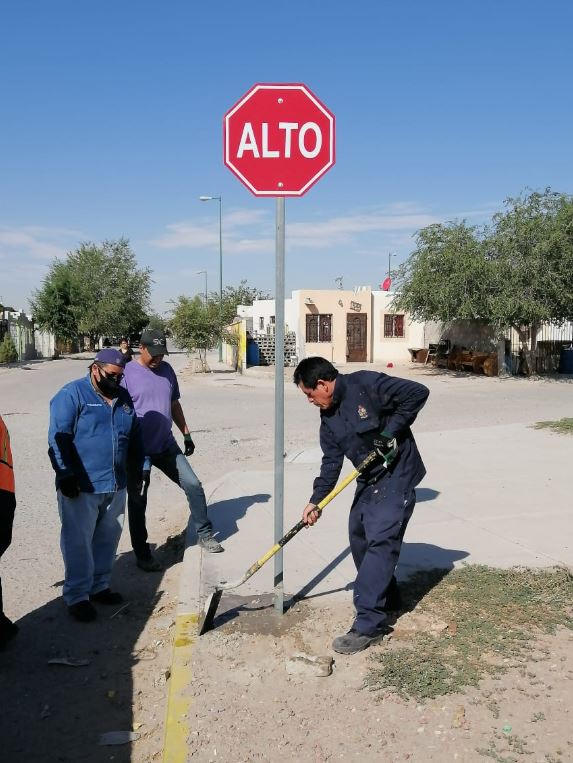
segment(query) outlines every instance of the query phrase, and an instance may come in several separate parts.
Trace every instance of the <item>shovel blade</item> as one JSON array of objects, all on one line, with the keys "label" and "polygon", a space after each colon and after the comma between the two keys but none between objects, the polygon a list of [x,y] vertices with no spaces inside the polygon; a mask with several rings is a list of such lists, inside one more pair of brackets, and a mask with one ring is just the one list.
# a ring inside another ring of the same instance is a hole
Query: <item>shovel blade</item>
[{"label": "shovel blade", "polygon": [[202,614],[200,616],[198,626],[199,637],[213,628],[214,621],[219,604],[221,600],[223,591],[220,589],[216,589],[207,597]]}]

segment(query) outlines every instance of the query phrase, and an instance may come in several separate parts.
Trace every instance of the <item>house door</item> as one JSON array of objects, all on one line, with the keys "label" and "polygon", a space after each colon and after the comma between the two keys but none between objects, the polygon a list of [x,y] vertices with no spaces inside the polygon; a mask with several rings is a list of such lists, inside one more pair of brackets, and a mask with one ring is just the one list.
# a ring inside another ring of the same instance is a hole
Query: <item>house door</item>
[{"label": "house door", "polygon": [[346,362],[366,362],[367,358],[367,314],[360,314],[352,313],[347,315],[347,339]]}]

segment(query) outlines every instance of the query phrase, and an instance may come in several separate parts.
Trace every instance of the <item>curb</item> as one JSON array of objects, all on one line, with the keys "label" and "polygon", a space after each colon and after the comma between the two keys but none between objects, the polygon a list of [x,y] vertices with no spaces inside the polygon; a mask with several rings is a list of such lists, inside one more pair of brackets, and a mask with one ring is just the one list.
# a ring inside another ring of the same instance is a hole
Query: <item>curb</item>
[{"label": "curb", "polygon": [[183,763],[187,760],[188,740],[191,730],[191,717],[190,713],[192,701],[189,691],[193,676],[193,665],[194,647],[198,637],[198,627],[200,607],[202,552],[194,541],[194,530],[190,529],[191,517],[187,527],[174,635],[164,735],[163,763]]},{"label": "curb", "polygon": [[[193,677],[193,665],[194,647],[199,637],[198,632],[199,615],[202,609],[202,592],[204,588],[204,568],[203,550],[195,543],[195,533],[190,516],[187,526],[173,642],[173,650],[171,663],[164,736],[163,763],[186,763],[188,750],[188,741],[191,731],[191,705],[193,700],[189,693]],[[209,506],[218,487],[227,477],[212,482],[205,490]]]}]

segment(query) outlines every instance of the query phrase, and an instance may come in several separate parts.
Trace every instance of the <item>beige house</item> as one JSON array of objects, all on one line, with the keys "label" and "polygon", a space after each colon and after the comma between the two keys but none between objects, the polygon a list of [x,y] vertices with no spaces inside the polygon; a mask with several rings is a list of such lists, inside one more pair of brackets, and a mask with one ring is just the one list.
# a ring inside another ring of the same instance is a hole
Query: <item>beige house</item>
[{"label": "beige house", "polygon": [[297,290],[292,292],[292,310],[297,316],[295,331],[298,358],[320,355],[335,363],[360,362],[371,362],[372,293],[370,287],[360,287],[354,290]]},{"label": "beige house", "polygon": [[394,311],[390,304],[395,294],[387,291],[372,291],[372,314],[373,318],[372,331],[372,361],[377,362],[402,362],[411,360],[410,349],[421,349],[428,346],[425,328],[425,324],[417,321],[411,320],[406,313]]},{"label": "beige house", "polygon": [[[408,316],[391,310],[390,303],[393,295],[387,292],[373,291],[368,285],[350,290],[339,290],[301,289],[293,291],[291,297],[285,300],[285,331],[294,333],[296,345],[295,355],[298,360],[315,355],[320,355],[337,364],[357,362],[404,362],[410,360],[409,348],[424,348],[424,325],[410,320]],[[238,315],[245,319],[247,328],[254,338],[273,337],[275,329],[275,300],[255,300],[252,306],[238,306]]]}]

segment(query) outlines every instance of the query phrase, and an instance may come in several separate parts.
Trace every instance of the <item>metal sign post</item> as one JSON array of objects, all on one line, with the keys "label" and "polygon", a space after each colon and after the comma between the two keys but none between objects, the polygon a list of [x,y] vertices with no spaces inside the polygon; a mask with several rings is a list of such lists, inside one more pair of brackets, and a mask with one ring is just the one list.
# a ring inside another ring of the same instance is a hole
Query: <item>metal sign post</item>
[{"label": "metal sign post", "polygon": [[[281,197],[276,199],[276,267],[275,290],[275,417],[274,440],[274,543],[278,542],[284,534],[284,373],[284,328],[285,324],[284,305],[285,263],[285,198]],[[283,555],[282,549],[276,554],[274,562],[274,608],[282,614],[284,610]]]},{"label": "metal sign post", "polygon": [[[276,544],[283,536],[284,468],[284,339],[285,317],[284,313],[285,265],[285,196],[300,197],[335,164],[335,117],[304,84],[269,84],[259,83],[254,86],[228,111],[223,120],[223,149],[224,163],[254,195],[276,197],[275,373],[274,536]],[[275,555],[274,570],[274,606],[279,612],[284,612],[283,567],[282,550]]]}]

